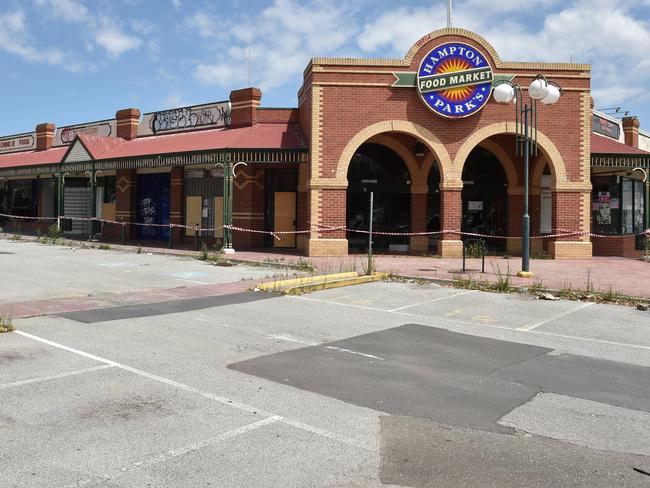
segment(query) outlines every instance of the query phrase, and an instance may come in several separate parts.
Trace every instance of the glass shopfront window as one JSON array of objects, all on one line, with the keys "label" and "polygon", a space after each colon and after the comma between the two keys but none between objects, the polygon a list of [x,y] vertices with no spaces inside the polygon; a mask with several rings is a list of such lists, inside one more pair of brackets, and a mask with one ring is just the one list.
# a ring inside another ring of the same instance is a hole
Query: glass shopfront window
[{"label": "glass shopfront window", "polygon": [[609,235],[632,234],[643,232],[644,214],[644,195],[643,182],[619,176],[594,176],[592,180],[593,187],[592,196],[592,215],[594,233]]},{"label": "glass shopfront window", "polygon": [[9,182],[10,213],[19,216],[35,216],[35,209],[34,186],[32,180],[15,180]]}]

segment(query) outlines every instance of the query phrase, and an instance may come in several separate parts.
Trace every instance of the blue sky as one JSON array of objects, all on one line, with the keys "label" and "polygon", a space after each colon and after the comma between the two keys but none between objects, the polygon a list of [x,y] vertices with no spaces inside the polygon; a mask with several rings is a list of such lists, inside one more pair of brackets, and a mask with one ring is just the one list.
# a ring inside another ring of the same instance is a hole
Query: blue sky
[{"label": "blue sky", "polygon": [[[263,89],[263,106],[297,106],[296,94],[302,79],[302,72],[312,56],[402,57],[420,36],[446,25],[446,0],[421,1],[377,0],[300,2],[292,0],[257,1],[221,0],[0,0],[0,61],[3,115],[0,119],[0,135],[32,131],[38,122],[52,122],[59,126],[114,117],[116,109],[136,106],[145,112],[183,105],[227,99],[231,89],[248,86],[248,50],[252,50],[252,82]],[[640,118],[643,129],[650,130],[650,0],[455,0],[454,5],[454,26],[468,28],[486,37],[504,60],[576,62],[592,63],[592,88],[597,108],[619,106]]]}]

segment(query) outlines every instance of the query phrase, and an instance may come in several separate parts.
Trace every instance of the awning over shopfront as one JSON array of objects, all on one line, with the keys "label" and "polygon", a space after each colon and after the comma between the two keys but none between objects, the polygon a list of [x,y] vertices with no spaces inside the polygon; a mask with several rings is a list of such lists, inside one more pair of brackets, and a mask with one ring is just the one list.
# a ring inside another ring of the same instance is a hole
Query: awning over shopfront
[{"label": "awning over shopfront", "polygon": [[632,168],[639,167],[645,169],[650,169],[650,153],[624,144],[603,136],[591,134],[591,167],[609,167]]},{"label": "awning over shopfront", "polygon": [[0,175],[5,177],[50,174],[63,170],[73,172],[87,171],[92,168],[102,170],[174,166],[223,162],[272,163],[298,163],[308,161],[308,148],[306,140],[299,125],[295,123],[260,123],[252,126],[232,129],[214,129],[144,137],[128,140],[121,138],[78,134],[70,147],[58,147],[42,151],[29,151],[0,155]]}]

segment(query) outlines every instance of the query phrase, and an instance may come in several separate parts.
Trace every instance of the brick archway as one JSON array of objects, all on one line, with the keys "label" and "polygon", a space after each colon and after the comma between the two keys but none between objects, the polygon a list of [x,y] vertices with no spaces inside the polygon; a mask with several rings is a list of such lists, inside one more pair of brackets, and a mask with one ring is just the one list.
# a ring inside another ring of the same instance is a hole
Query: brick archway
[{"label": "brick archway", "polygon": [[441,175],[441,181],[444,181],[447,176],[453,174],[452,160],[444,146],[438,138],[428,130],[423,127],[408,121],[398,120],[392,120],[373,124],[359,131],[348,143],[342,152],[337,165],[336,180],[341,181],[347,181],[347,173],[350,162],[353,156],[360,146],[375,136],[386,133],[397,132],[408,134],[418,139],[429,148],[439,163],[439,167]]},{"label": "brick archway", "polygon": [[[453,169],[458,175],[462,174],[463,167],[467,158],[472,150],[490,137],[499,134],[515,134],[515,123],[511,122],[503,122],[489,125],[475,132],[465,141],[456,154],[453,165]],[[542,132],[538,130],[537,137],[537,141],[540,148],[544,154],[549,165],[553,179],[553,184],[552,189],[556,189],[567,181],[566,166],[562,157],[554,143]]]}]

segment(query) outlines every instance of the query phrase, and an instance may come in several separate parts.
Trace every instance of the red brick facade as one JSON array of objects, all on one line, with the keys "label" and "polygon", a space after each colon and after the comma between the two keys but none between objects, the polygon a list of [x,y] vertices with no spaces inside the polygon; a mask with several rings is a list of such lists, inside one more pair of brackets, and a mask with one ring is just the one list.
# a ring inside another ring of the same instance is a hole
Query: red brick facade
[{"label": "red brick facade", "polygon": [[[381,134],[384,143],[407,152],[414,160],[410,167],[412,184],[411,211],[411,229],[416,232],[426,227],[426,189],[427,176],[422,158],[418,161],[413,150],[416,139],[425,144],[441,174],[441,230],[459,231],[461,219],[461,175],[466,158],[474,147],[484,144],[496,153],[508,176],[508,235],[520,235],[523,180],[521,157],[514,156],[515,110],[513,106],[502,106],[491,100],[476,115],[453,120],[436,115],[424,105],[415,88],[392,87],[395,72],[416,72],[423,57],[434,47],[442,43],[455,41],[466,43],[488,58],[495,74],[515,75],[515,81],[525,88],[539,72],[563,86],[563,96],[555,106],[538,106],[538,137],[540,157],[531,161],[531,194],[531,208],[533,228],[539,229],[539,216],[534,214],[539,195],[540,177],[547,164],[553,177],[553,227],[589,231],[588,206],[589,179],[590,95],[590,67],[586,65],[502,62],[491,46],[476,34],[458,29],[446,29],[426,35],[410,50],[404,60],[313,59],[305,72],[305,81],[300,93],[300,121],[310,142],[311,172],[307,185],[312,202],[310,216],[312,221],[328,225],[345,225],[347,170],[352,156],[359,146]],[[330,252],[333,246],[327,239],[338,240],[337,253],[347,253],[343,233],[312,234],[310,241],[303,243],[303,251],[315,255]],[[556,244],[557,257],[591,256],[591,243],[583,237],[580,249]],[[455,242],[443,246],[443,254],[458,255],[460,242],[457,234],[445,233],[443,239]]]}]

